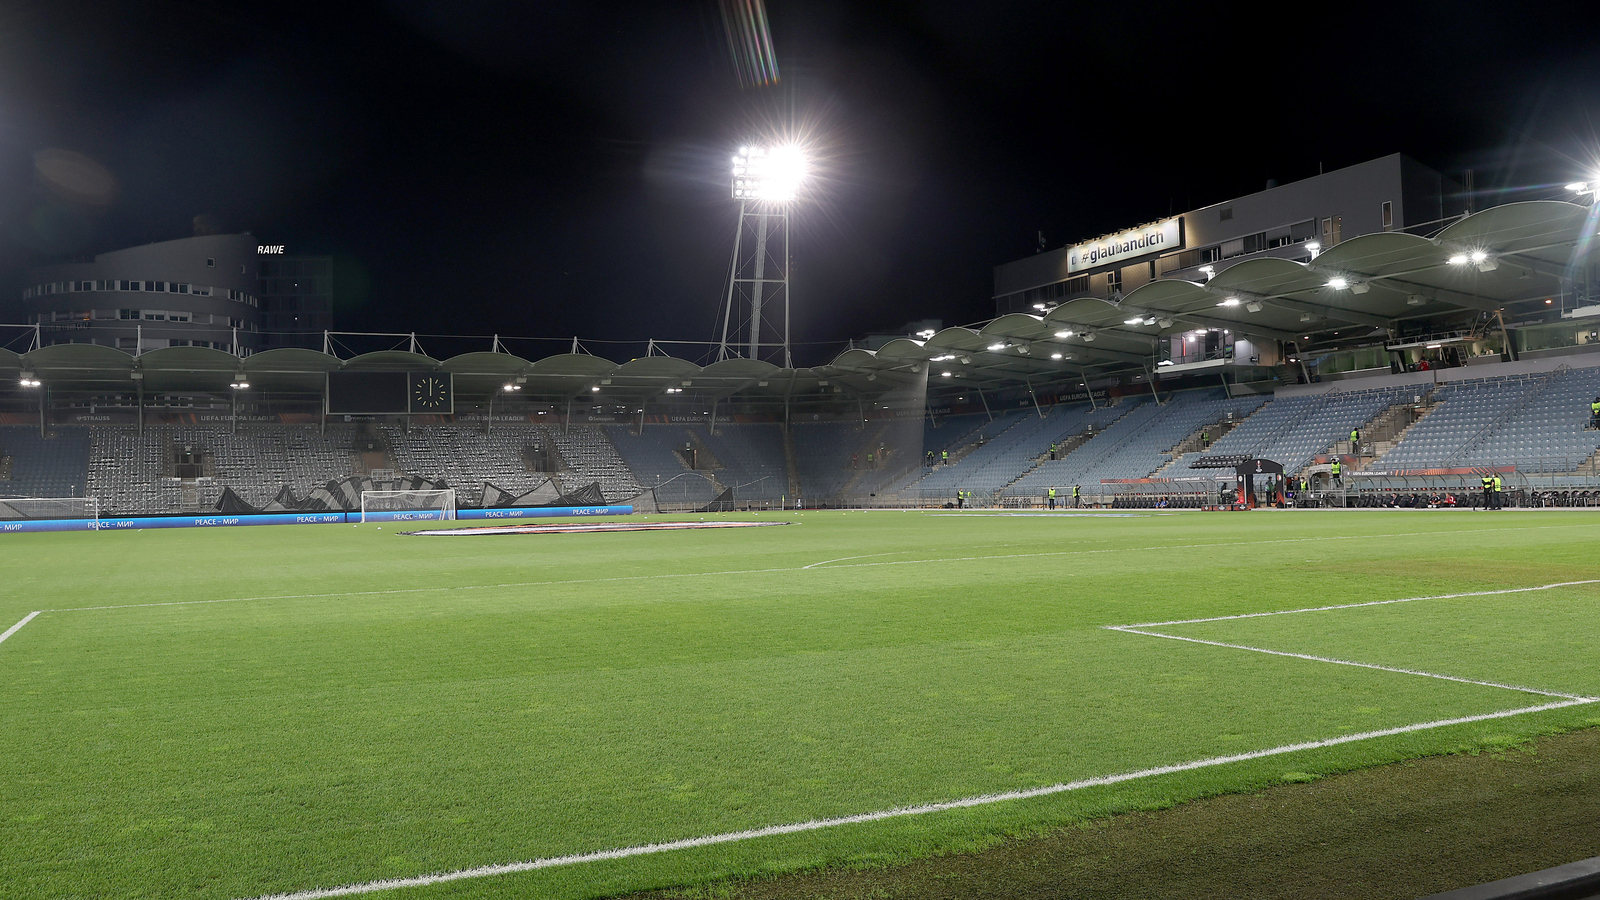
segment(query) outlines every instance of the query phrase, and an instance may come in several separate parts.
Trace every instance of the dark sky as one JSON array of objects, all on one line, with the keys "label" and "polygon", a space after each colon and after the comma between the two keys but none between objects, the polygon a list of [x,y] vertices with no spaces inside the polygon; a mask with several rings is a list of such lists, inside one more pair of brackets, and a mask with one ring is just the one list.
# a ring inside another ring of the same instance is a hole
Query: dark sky
[{"label": "dark sky", "polygon": [[[1033,252],[1037,230],[1055,246],[1391,152],[1404,152],[1455,176],[1470,166],[1482,190],[1567,182],[1600,164],[1600,45],[1591,14],[1503,4],[1274,5],[1085,3],[855,2],[768,0],[780,76],[777,86],[743,86],[729,55],[717,0],[591,3],[392,0],[386,3],[64,2],[9,4],[0,17],[0,292],[16,297],[24,266],[192,234],[196,214],[299,253],[333,254],[339,261],[338,329],[710,340],[731,246],[737,205],[729,198],[727,161],[743,138],[796,124],[820,155],[817,192],[796,216],[793,339],[832,342],[929,316],[960,324],[989,316],[992,266]],[[40,150],[80,152],[112,173],[115,193],[86,197],[51,191],[35,170]]]}]

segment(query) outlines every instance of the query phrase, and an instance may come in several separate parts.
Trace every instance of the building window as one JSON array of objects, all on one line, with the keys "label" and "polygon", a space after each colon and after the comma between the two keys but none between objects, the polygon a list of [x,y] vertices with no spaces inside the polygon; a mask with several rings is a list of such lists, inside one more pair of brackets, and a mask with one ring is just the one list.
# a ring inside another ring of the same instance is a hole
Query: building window
[{"label": "building window", "polygon": [[1148,280],[1155,281],[1157,277],[1156,261],[1151,259],[1148,263]]},{"label": "building window", "polygon": [[1393,228],[1393,208],[1392,201],[1384,201],[1381,206],[1382,220],[1382,227],[1384,231],[1391,231]]},{"label": "building window", "polygon": [[134,309],[119,309],[119,319],[138,319],[142,318],[142,314],[140,310]]},{"label": "building window", "polygon": [[142,282],[136,281],[123,282],[126,290],[133,291],[140,291],[142,288]]},{"label": "building window", "polygon": [[1322,218],[1322,242],[1324,251],[1338,244],[1341,240],[1342,220],[1341,215]]},{"label": "building window", "polygon": [[1107,270],[1107,286],[1108,294],[1115,295],[1121,292],[1122,286],[1122,274],[1120,269]]},{"label": "building window", "polygon": [[1230,221],[1233,217],[1233,211],[1231,207],[1222,209],[1219,212],[1219,221]]},{"label": "building window", "polygon": [[215,258],[207,258],[206,263],[207,267],[215,267]]}]

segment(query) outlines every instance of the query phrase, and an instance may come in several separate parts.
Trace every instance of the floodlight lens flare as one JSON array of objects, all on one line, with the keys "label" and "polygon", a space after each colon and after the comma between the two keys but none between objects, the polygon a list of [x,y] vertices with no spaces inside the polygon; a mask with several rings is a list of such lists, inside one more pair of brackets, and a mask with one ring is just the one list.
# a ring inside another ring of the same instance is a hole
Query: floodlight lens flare
[{"label": "floodlight lens flare", "polygon": [[1340,277],[1336,277],[1331,279],[1327,282],[1327,286],[1336,290],[1341,290],[1346,289],[1349,285],[1348,281],[1344,278]]},{"label": "floodlight lens flare", "polygon": [[733,160],[733,199],[775,202],[787,202],[796,199],[809,167],[804,153],[798,146],[786,145],[773,148],[747,147],[741,149],[741,155]]}]

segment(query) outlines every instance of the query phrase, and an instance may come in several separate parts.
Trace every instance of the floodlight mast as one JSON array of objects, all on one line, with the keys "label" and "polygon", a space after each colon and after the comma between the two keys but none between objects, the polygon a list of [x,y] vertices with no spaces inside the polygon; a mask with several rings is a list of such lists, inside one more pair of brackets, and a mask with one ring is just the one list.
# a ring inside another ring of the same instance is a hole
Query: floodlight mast
[{"label": "floodlight mast", "polygon": [[[732,197],[741,202],[717,360],[741,356],[738,336],[742,322],[734,321],[734,306],[749,305],[748,334],[744,355],[751,359],[762,359],[764,354],[775,357],[781,348],[781,359],[769,360],[791,369],[792,363],[789,336],[789,207],[796,197],[807,166],[799,148],[746,146],[733,159]],[[782,303],[782,324],[766,322],[770,307]],[[750,231],[754,239],[754,252],[745,254],[745,231]]]}]

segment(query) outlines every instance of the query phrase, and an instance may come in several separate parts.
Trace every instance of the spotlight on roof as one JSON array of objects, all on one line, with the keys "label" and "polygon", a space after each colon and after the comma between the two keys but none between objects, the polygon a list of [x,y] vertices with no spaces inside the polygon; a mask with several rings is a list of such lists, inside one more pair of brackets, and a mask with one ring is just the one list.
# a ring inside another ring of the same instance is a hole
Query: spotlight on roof
[{"label": "spotlight on roof", "polygon": [[513,383],[508,383],[503,386],[503,390],[507,392],[512,392],[521,390],[523,386]]},{"label": "spotlight on roof", "polygon": [[1343,290],[1349,287],[1349,281],[1342,277],[1332,277],[1325,285],[1336,290]]},{"label": "spotlight on roof", "polygon": [[997,351],[1002,351],[1006,348],[1006,344],[1002,342],[998,342],[988,345],[987,350],[992,352]]},{"label": "spotlight on roof", "polygon": [[958,361],[963,365],[970,365],[972,362],[972,358],[966,355],[959,357]]},{"label": "spotlight on roof", "polygon": [[1477,251],[1471,254],[1471,260],[1478,271],[1483,272],[1494,271],[1498,266],[1497,260],[1484,251]]},{"label": "spotlight on roof", "polygon": [[600,391],[600,387],[598,386],[592,386],[591,388],[591,392],[598,392]]},{"label": "spotlight on roof", "polygon": [[1160,367],[1170,366],[1174,365],[1173,361],[1169,359],[1157,361],[1157,366]]},{"label": "spotlight on roof", "polygon": [[952,373],[948,371],[941,372],[941,377],[945,377],[947,378],[952,376]]},{"label": "spotlight on roof", "polygon": [[1030,355],[1031,349],[1027,344],[1017,345],[1017,351],[1019,355],[1026,356]]},{"label": "spotlight on roof", "polygon": [[1423,305],[1426,301],[1422,295],[1418,294],[1409,294],[1406,299],[1407,304],[1413,306],[1418,306]]},{"label": "spotlight on roof", "polygon": [[1082,339],[1086,342],[1093,342],[1096,338],[1095,333],[1091,332],[1086,332],[1082,334]]},{"label": "spotlight on roof", "polygon": [[1047,309],[1047,305],[1042,302],[1032,304],[1034,309],[1043,311],[1043,310]]},{"label": "spotlight on roof", "polygon": [[240,372],[234,375],[233,380],[230,384],[230,389],[239,390],[248,389],[250,386],[244,373]]},{"label": "spotlight on roof", "polygon": [[932,329],[925,329],[916,333],[916,336],[924,339],[925,340],[931,338],[936,332]]},{"label": "spotlight on roof", "polygon": [[1071,330],[1062,330],[1054,333],[1054,337],[1059,338],[1066,338],[1070,337],[1075,333]]},{"label": "spotlight on roof", "polygon": [[1240,300],[1236,297],[1228,297],[1216,305],[1223,307],[1236,307],[1240,304]]},{"label": "spotlight on roof", "polygon": [[1169,318],[1160,318],[1156,324],[1163,329],[1170,328],[1174,324],[1174,320]]},{"label": "spotlight on roof", "polygon": [[1321,246],[1320,242],[1315,240],[1305,241],[1304,247],[1310,252],[1313,259],[1314,259],[1320,254]]},{"label": "spotlight on roof", "polygon": [[1448,258],[1447,262],[1451,265],[1463,265],[1469,262],[1469,256],[1466,254],[1455,254]]},{"label": "spotlight on roof", "polygon": [[1566,190],[1571,191],[1580,195],[1595,193],[1595,187],[1586,182],[1575,182],[1570,184],[1566,185]]},{"label": "spotlight on roof", "polygon": [[1246,302],[1245,307],[1247,311],[1253,313],[1260,312],[1262,308],[1262,303],[1256,300],[1253,300]]},{"label": "spotlight on roof", "polygon": [[1205,275],[1207,281],[1211,280],[1215,275],[1214,267],[1209,265],[1205,266],[1199,267],[1198,271]]},{"label": "spotlight on roof", "polygon": [[1061,360],[1063,357],[1063,353],[1057,352],[1052,354],[1050,358],[1053,360]]},{"label": "spotlight on roof", "polygon": [[41,382],[37,378],[36,374],[26,370],[20,373],[19,385],[23,387],[37,387],[41,386]]},{"label": "spotlight on roof", "polygon": [[870,373],[866,376],[868,381],[876,381],[876,373]]},{"label": "spotlight on roof", "polygon": [[1136,316],[1132,318],[1124,320],[1123,324],[1136,326],[1143,323],[1142,317]]}]

